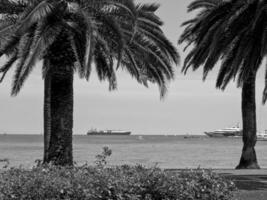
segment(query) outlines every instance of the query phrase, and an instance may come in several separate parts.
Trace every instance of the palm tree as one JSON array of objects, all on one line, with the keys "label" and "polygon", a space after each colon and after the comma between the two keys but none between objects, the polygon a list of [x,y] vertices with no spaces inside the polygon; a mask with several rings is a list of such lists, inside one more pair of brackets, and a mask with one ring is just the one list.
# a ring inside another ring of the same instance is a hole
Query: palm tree
[{"label": "palm tree", "polygon": [[[184,74],[191,66],[194,71],[203,65],[203,81],[207,76],[209,71],[213,69],[216,63],[220,64],[220,68],[216,83],[216,87],[224,90],[230,81],[237,78],[237,86],[242,88],[242,108],[243,130],[243,146],[241,158],[237,169],[250,168],[259,168],[256,155],[255,148],[257,138],[256,133],[256,114],[255,91],[255,83],[257,71],[261,65],[263,59],[266,55],[267,39],[266,34],[267,28],[266,24],[267,16],[266,9],[267,5],[267,1],[253,0],[244,1],[242,0],[196,0],[188,6],[188,11],[192,11],[197,9],[201,9],[197,17],[184,23],[186,27],[179,41],[181,43],[185,42],[193,47],[188,54],[185,60],[183,70]],[[263,105],[267,100],[267,74],[266,72],[265,87],[263,94]]]},{"label": "palm tree", "polygon": [[165,95],[167,82],[174,78],[173,63],[178,63],[179,57],[175,49],[165,36],[161,29],[162,22],[155,13],[159,6],[154,4],[135,5],[132,0],[62,0],[58,1],[46,0],[27,0],[15,1],[5,0],[0,3],[8,9],[1,9],[0,34],[0,56],[6,55],[8,59],[5,65],[0,68],[3,79],[8,71],[14,66],[15,71],[11,95],[17,95],[37,61],[43,61],[42,71],[45,84],[44,99],[44,163],[52,162],[58,165],[73,165],[72,146],[73,108],[73,75],[76,70],[80,77],[89,80],[93,62],[99,79],[108,81],[110,90],[115,90],[117,85],[115,69],[121,68],[129,72],[138,82],[147,86],[148,81],[159,85],[161,97]]}]

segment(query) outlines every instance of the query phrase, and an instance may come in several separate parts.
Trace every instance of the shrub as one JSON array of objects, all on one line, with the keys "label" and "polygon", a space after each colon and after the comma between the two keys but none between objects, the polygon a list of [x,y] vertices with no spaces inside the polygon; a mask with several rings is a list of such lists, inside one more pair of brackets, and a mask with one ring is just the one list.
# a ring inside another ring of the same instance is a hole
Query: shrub
[{"label": "shrub", "polygon": [[5,164],[1,167],[5,169],[6,168],[8,168],[10,161],[9,163],[9,159],[6,158],[2,159],[0,157],[0,163],[4,163]]},{"label": "shrub", "polygon": [[7,200],[11,199],[18,200],[43,200],[47,199],[52,200],[62,199],[69,200],[181,200],[193,200],[195,199],[204,200],[208,199],[213,200],[228,200],[232,198],[232,191],[236,189],[233,183],[222,178],[209,170],[189,170],[178,172],[165,171],[158,168],[148,168],[141,166],[128,166],[128,165],[112,167],[106,167],[105,154],[111,154],[111,151],[107,151],[101,155],[96,157],[99,159],[96,166],[90,166],[86,165],[77,167],[60,167],[51,165],[34,167],[30,170],[19,168],[11,168],[0,173],[0,200]]}]

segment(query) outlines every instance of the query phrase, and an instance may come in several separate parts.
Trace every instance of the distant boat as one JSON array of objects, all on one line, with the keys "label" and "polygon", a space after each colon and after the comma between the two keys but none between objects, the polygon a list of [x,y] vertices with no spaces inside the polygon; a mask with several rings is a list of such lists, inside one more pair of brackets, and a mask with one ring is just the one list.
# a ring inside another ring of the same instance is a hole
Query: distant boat
[{"label": "distant boat", "polygon": [[192,135],[191,135],[188,133],[185,135],[184,136],[185,139],[192,138],[194,136]]},{"label": "distant boat", "polygon": [[204,132],[207,136],[212,137],[241,137],[243,132],[241,128],[238,125],[233,127],[221,129],[209,132]]},{"label": "distant boat", "polygon": [[138,136],[138,140],[143,140],[144,139],[143,136]]},{"label": "distant boat", "polygon": [[184,134],[184,139],[198,138],[199,138],[203,137],[200,135],[196,135],[186,134],[185,136]]},{"label": "distant boat", "polygon": [[114,130],[102,130],[92,129],[88,131],[87,134],[88,135],[108,135],[106,136],[111,135],[130,135],[131,133],[131,131]]}]

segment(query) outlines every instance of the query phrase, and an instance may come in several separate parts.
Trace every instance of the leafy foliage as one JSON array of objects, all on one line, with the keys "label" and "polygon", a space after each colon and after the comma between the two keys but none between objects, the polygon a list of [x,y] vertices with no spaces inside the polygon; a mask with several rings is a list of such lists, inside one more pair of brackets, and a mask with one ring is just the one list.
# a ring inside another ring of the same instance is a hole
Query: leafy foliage
[{"label": "leafy foliage", "polygon": [[126,165],[122,166],[106,167],[106,160],[111,154],[111,150],[105,147],[100,155],[96,156],[97,160],[97,166],[90,166],[86,165],[78,167],[61,167],[50,165],[44,166],[40,165],[29,170],[21,168],[11,168],[0,173],[0,198],[4,200],[12,199],[17,200],[69,199],[76,200],[108,199],[125,200],[178,200],[176,199],[187,200],[195,199],[204,200],[209,199],[224,200],[228,200],[232,199],[234,190],[236,190],[235,185],[230,181],[223,178],[209,170],[186,170],[178,172],[165,171],[158,168],[146,168],[140,165],[134,166],[130,166]]},{"label": "leafy foliage", "polygon": [[104,147],[103,150],[104,151],[100,154],[96,155],[96,160],[95,162],[98,167],[105,167],[107,163],[107,158],[111,156],[112,152],[112,150],[107,147]]},{"label": "leafy foliage", "polygon": [[[188,11],[193,11],[200,8],[197,17],[182,24],[186,27],[179,41],[181,43],[185,42],[192,47],[185,60],[183,70],[185,73],[191,66],[194,71],[203,65],[203,80],[214,67],[216,63],[221,62],[216,85],[219,88],[224,89],[230,81],[237,78],[237,85],[240,87],[248,80],[251,74],[256,74],[261,64],[263,59],[266,55],[267,40],[266,27],[267,12],[266,8],[267,4],[266,1],[254,0],[242,1],[244,0],[196,0],[188,6]],[[263,93],[263,103],[265,103],[267,98],[267,78],[266,81],[266,86]]]},{"label": "leafy foliage", "polygon": [[0,173],[0,198],[4,200],[11,200],[9,199],[20,200],[67,199],[78,200],[105,199],[128,200],[161,200],[165,199],[174,200],[178,199],[185,200],[197,199],[202,200],[210,199],[227,200],[232,199],[233,192],[235,188],[234,184],[230,181],[224,179],[208,170],[199,170],[183,171],[178,173],[170,172],[166,172],[157,168],[147,168],[140,166],[119,166],[112,168],[100,168],[88,166],[69,168],[50,166],[45,167],[37,167],[30,170],[26,170],[21,168],[13,168]]},{"label": "leafy foliage", "polygon": [[4,163],[3,167],[2,165],[3,169],[8,168],[10,161],[9,163],[9,159],[5,158],[4,159],[0,159],[0,163]]},{"label": "leafy foliage", "polygon": [[[44,0],[25,0],[17,1],[5,0],[0,2],[0,6],[9,9],[0,9],[0,15],[2,14],[0,22],[0,56],[5,55],[9,58],[4,66],[0,67],[0,73],[2,73],[1,82],[7,73],[16,63],[12,92],[13,95],[17,95],[34,66],[38,61],[46,59],[57,65],[73,66],[81,78],[89,79],[91,73],[92,63],[95,63],[97,73],[100,80],[108,80],[110,90],[116,89],[117,85],[115,70],[121,67],[129,72],[138,82],[147,86],[147,81],[159,84],[161,96],[165,94],[167,81],[174,78],[173,63],[179,63],[179,57],[175,48],[165,36],[161,28],[162,22],[155,13],[159,6],[155,4],[145,4],[135,5],[132,0],[64,0],[60,1]],[[50,69],[48,65],[43,65],[43,78]]]}]

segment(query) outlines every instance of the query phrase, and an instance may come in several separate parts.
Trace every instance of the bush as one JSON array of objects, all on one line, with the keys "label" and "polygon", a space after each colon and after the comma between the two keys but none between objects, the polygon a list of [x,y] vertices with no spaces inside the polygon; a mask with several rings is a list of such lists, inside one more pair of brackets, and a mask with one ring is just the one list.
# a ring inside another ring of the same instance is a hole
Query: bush
[{"label": "bush", "polygon": [[[86,165],[78,167],[60,167],[51,165],[43,166],[38,166],[28,170],[21,168],[13,168],[0,172],[0,200],[7,200],[11,199],[18,200],[43,200],[47,199],[52,200],[62,199],[69,200],[159,200],[193,200],[195,199],[204,200],[208,199],[213,200],[228,200],[232,198],[232,192],[235,188],[234,184],[228,181],[208,170],[192,170],[182,171],[178,173],[164,171],[158,168],[146,168],[142,166],[128,166],[106,167],[105,157],[98,156],[99,161],[96,166],[90,166]],[[111,154],[111,150],[105,152]]]}]

